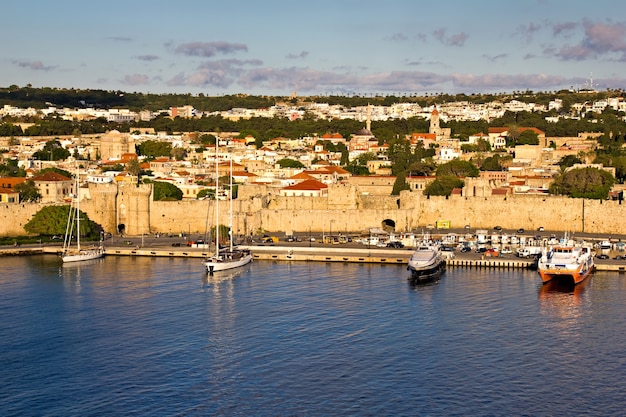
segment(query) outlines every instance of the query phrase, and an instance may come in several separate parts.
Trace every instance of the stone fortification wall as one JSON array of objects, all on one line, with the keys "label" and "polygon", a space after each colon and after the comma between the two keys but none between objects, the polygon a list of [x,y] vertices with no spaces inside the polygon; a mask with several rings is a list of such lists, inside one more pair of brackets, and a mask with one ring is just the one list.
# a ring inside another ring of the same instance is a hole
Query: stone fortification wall
[{"label": "stone fortification wall", "polygon": [[[282,197],[274,195],[262,195],[258,189],[241,187],[240,198],[233,201],[233,233],[248,235],[259,232],[341,233],[356,232],[381,225],[384,220],[393,220],[398,231],[418,230],[439,220],[451,220],[451,227],[460,228],[468,224],[472,229],[481,228],[491,229],[497,225],[509,229],[523,228],[527,230],[534,230],[541,226],[549,230],[560,231],[617,234],[626,230],[626,205],[617,201],[572,199],[564,197],[523,195],[478,197],[471,196],[428,197],[418,193],[406,191],[399,196],[363,196],[352,186],[330,188],[333,198],[315,197]],[[214,225],[215,202],[208,200],[190,200],[167,202],[152,202],[151,186],[124,184],[120,186],[101,184],[90,187],[90,198],[81,201],[81,208],[91,219],[104,226],[106,232],[116,233],[118,224],[125,223],[127,235],[139,235],[143,233],[203,233]],[[11,236],[25,234],[23,227],[43,205],[31,203],[0,205],[0,236]],[[230,201],[219,201],[219,224],[229,224]]]},{"label": "stone fortification wall", "polygon": [[24,225],[40,210],[48,204],[34,203],[21,203],[19,204],[0,204],[0,236],[14,236],[25,235]]}]

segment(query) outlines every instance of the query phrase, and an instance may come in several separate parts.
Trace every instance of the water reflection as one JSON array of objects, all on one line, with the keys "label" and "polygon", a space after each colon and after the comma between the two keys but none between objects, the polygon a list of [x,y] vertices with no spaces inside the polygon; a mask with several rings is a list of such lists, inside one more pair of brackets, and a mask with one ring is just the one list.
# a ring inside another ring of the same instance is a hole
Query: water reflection
[{"label": "water reflection", "polygon": [[560,318],[575,319],[580,317],[583,303],[585,302],[585,295],[587,288],[590,284],[592,276],[577,285],[573,285],[570,283],[555,279],[539,287],[538,296],[540,302],[542,313]]},{"label": "water reflection", "polygon": [[236,278],[241,276],[246,273],[250,271],[250,264],[245,265],[245,266],[229,270],[219,271],[214,272],[211,274],[205,271],[203,278],[203,288],[208,289],[219,290],[219,287],[225,284],[225,283],[230,285],[232,280]]}]

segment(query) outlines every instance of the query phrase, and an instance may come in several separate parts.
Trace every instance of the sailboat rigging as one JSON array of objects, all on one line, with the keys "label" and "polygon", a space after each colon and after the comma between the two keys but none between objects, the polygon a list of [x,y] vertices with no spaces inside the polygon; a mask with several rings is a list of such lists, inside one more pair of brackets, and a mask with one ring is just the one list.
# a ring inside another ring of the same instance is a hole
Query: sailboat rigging
[{"label": "sailboat rigging", "polygon": [[229,248],[220,250],[219,243],[219,185],[218,141],[216,136],[215,157],[216,174],[215,186],[215,254],[204,261],[207,271],[211,274],[218,271],[228,270],[246,265],[252,261],[252,254],[247,250],[240,249],[233,246],[232,225],[232,217],[233,213],[232,206],[232,155],[229,155],[230,159],[230,188],[229,192],[230,206],[229,235]]},{"label": "sailboat rigging", "polygon": [[[63,263],[83,261],[100,258],[104,256],[104,250],[101,240],[98,247],[82,248],[80,237],[81,233],[80,216],[80,197],[79,188],[80,184],[79,179],[79,170],[77,166],[75,178],[74,194],[68,214],[68,219],[61,256]],[[75,232],[76,238],[76,246],[72,248],[72,238]]]}]

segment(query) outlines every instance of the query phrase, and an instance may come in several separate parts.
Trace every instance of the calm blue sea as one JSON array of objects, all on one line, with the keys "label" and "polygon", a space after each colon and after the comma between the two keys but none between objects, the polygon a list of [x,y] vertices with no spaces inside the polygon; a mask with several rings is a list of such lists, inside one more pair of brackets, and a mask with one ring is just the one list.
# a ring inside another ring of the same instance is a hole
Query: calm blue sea
[{"label": "calm blue sea", "polygon": [[344,264],[255,262],[237,274],[207,276],[199,260],[111,257],[89,264],[61,266],[54,256],[0,257],[0,416],[558,416],[621,416],[626,412],[626,276],[601,272],[574,290],[542,286],[536,272],[526,271],[451,268],[437,284],[411,288],[405,266]]}]

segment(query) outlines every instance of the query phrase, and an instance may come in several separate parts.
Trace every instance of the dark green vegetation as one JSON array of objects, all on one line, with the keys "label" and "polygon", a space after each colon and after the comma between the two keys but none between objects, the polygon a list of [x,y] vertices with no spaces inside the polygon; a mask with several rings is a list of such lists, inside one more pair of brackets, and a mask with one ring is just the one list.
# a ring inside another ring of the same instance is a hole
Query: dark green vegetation
[{"label": "dark green vegetation", "polygon": [[142,181],[145,183],[151,183],[153,186],[153,201],[173,201],[182,200],[183,192],[179,188],[172,184],[167,182],[157,181],[153,181],[147,178]]},{"label": "dark green vegetation", "polygon": [[38,202],[42,197],[39,188],[35,184],[33,180],[26,180],[25,182],[15,185],[14,190],[19,193],[20,201],[23,202]]},{"label": "dark green vegetation", "polygon": [[558,176],[550,186],[550,191],[552,194],[565,195],[576,198],[603,199],[607,198],[610,190],[616,179],[609,172],[595,168],[588,167],[586,168],[572,169]]},{"label": "dark green vegetation", "polygon": [[[23,227],[28,233],[37,235],[40,237],[49,238],[53,236],[64,236],[68,224],[69,210],[75,210],[67,205],[62,206],[47,206],[38,211],[28,223]],[[90,240],[98,240],[102,229],[99,225],[89,219],[85,212],[79,211],[80,219],[80,233],[81,239]],[[75,235],[75,222],[73,234]]]}]

